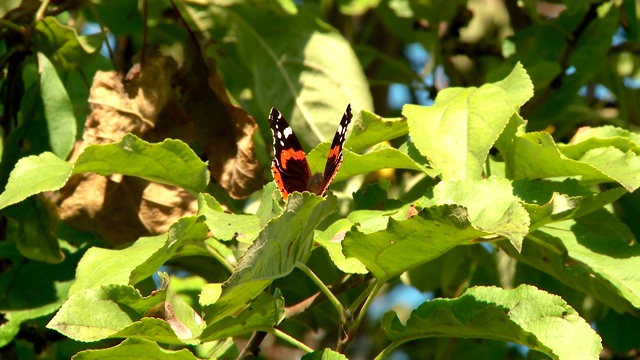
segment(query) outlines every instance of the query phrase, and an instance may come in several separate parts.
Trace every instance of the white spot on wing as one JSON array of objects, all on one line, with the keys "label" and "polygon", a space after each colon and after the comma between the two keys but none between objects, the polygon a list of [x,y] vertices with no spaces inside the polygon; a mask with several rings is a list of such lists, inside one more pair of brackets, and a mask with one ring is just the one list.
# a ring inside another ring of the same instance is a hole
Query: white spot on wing
[{"label": "white spot on wing", "polygon": [[291,127],[286,127],[283,132],[285,138],[288,138],[293,132]]}]

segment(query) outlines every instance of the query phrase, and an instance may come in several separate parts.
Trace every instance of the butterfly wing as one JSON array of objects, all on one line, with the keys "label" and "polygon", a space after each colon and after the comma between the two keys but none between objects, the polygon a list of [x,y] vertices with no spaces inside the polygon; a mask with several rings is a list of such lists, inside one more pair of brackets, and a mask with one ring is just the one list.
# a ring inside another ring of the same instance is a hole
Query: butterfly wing
[{"label": "butterfly wing", "polygon": [[274,157],[272,165],[272,173],[277,186],[285,200],[291,192],[298,191],[302,192],[307,188],[311,175],[305,152],[289,124],[277,109],[272,108],[269,117],[269,122],[273,137]]},{"label": "butterfly wing", "polygon": [[343,148],[346,137],[347,128],[352,118],[351,106],[348,103],[347,107],[334,136],[323,174],[323,179],[321,191],[319,195],[323,196],[331,182],[337,173],[343,159]]}]

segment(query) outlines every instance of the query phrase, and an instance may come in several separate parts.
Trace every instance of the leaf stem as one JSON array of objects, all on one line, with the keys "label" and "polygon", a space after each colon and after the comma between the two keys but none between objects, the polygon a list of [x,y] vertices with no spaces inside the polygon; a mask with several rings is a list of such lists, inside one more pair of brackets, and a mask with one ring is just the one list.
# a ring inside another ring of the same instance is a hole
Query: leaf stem
[{"label": "leaf stem", "polygon": [[304,264],[300,262],[296,262],[295,266],[304,272],[319,288],[323,292],[327,298],[336,309],[340,315],[340,319],[342,324],[346,324],[347,318],[345,309],[340,302],[335,296],[327,287],[317,276],[314,272]]},{"label": "leaf stem", "polygon": [[17,24],[10,21],[4,19],[0,19],[0,27],[6,27],[11,29],[15,31],[20,33],[24,33],[24,28],[21,26]]},{"label": "leaf stem", "polygon": [[49,6],[50,0],[44,0],[38,9],[35,15],[35,19],[34,17],[35,22],[41,21],[44,17],[44,14]]},{"label": "leaf stem", "polygon": [[363,319],[367,312],[368,308],[375,297],[380,290],[385,284],[385,282],[382,282],[376,279],[372,284],[373,290],[369,294],[366,300],[353,323],[349,329],[349,335],[353,335],[358,329]]},{"label": "leaf stem", "polygon": [[276,328],[274,328],[273,331],[274,335],[279,338],[296,347],[304,351],[309,353],[314,351],[313,349],[291,336]]},{"label": "leaf stem", "polygon": [[394,350],[400,345],[403,343],[401,342],[393,342],[390,344],[381,351],[374,359],[375,360],[379,360],[383,359],[388,358],[390,353]]},{"label": "leaf stem", "polygon": [[355,313],[360,306],[374,289],[377,283],[377,280],[373,280],[367,287],[358,297],[349,307],[348,310],[351,314]]}]

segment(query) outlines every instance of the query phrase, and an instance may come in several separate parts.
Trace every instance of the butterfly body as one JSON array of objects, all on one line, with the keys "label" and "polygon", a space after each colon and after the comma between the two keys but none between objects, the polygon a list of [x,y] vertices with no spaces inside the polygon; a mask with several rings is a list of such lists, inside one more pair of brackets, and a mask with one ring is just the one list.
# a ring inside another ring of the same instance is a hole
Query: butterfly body
[{"label": "butterfly body", "polygon": [[312,175],[305,153],[298,139],[287,121],[277,109],[272,108],[269,117],[269,123],[273,134],[274,158],[272,165],[272,173],[277,186],[286,201],[289,194],[295,191],[308,191],[322,196],[335,176],[342,161],[343,157],[342,151],[347,129],[352,117],[350,104],[348,105],[338,127],[333,139],[330,152],[323,172]]}]

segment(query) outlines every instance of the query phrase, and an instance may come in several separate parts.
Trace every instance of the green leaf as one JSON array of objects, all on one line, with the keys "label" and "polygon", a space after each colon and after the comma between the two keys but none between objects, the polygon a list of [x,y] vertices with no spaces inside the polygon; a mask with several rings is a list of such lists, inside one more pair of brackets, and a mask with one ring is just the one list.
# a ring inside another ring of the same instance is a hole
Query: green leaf
[{"label": "green leaf", "polygon": [[57,263],[63,261],[65,256],[61,249],[57,238],[54,233],[59,220],[59,216],[55,207],[48,199],[40,196],[34,196],[18,204],[13,205],[5,210],[8,222],[6,232],[7,237],[14,240],[19,250],[23,256],[34,260],[52,263]]},{"label": "green leaf", "polygon": [[222,291],[222,284],[211,283],[213,284],[205,284],[202,288],[201,292],[199,296],[199,303],[203,306],[210,305],[216,302],[220,298]]},{"label": "green leaf", "polygon": [[70,98],[55,69],[47,57],[38,51],[38,67],[40,78],[40,93],[42,100],[47,127],[47,133],[49,137],[49,143],[54,154],[63,159],[67,157],[73,148],[76,137],[77,126],[73,108]]},{"label": "green leaf", "polygon": [[402,118],[383,118],[369,111],[363,110],[356,114],[353,120],[353,124],[348,134],[345,144],[345,149],[352,151],[361,151],[367,148],[408,134],[408,127],[406,119]]},{"label": "green leaf", "polygon": [[530,219],[529,215],[520,202],[512,193],[512,186],[509,180],[491,177],[483,180],[444,180],[434,187],[434,200],[436,204],[454,204],[461,205],[467,208],[469,218],[473,227],[484,232],[500,235],[508,238],[516,249],[521,249],[523,237],[529,232]]},{"label": "green leaf", "polygon": [[297,263],[305,263],[310,256],[313,243],[314,230],[323,219],[337,210],[337,198],[329,193],[326,199],[307,192],[301,193],[294,192],[288,198],[284,212],[267,224],[258,237],[243,255],[230,278],[223,285],[222,295],[216,303],[205,309],[207,324],[230,315],[241,309],[245,308],[247,303],[256,297],[274,280],[288,275],[294,268]]},{"label": "green leaf", "polygon": [[623,223],[604,209],[573,220],[568,220],[547,225],[528,235],[523,244],[522,252],[518,254],[513,248],[504,242],[500,243],[501,247],[511,256],[518,260],[552,275],[567,285],[592,296],[618,311],[633,314],[640,314],[640,275],[636,270],[640,265],[640,246]]},{"label": "green leaf", "polygon": [[345,273],[360,274],[364,274],[368,272],[365,266],[356,258],[346,258],[342,249],[342,242],[347,231],[351,229],[353,223],[347,219],[341,219],[335,222],[324,231],[315,237],[315,241],[326,249],[331,259],[338,268]]},{"label": "green leaf", "polygon": [[515,179],[530,178],[562,177],[567,176],[581,176],[583,181],[587,183],[598,183],[614,181],[625,187],[630,193],[640,187],[640,157],[631,151],[624,152],[614,147],[598,148],[587,151],[581,158],[574,160],[567,157],[560,152],[551,135],[546,132],[536,132],[517,135],[512,144],[513,148],[507,161],[507,174]]},{"label": "green leaf", "polygon": [[94,55],[98,53],[106,36],[102,33],[84,36],[79,36],[74,28],[60,24],[54,17],[47,17],[37,23],[34,35],[34,42],[43,53],[52,60],[56,67],[71,71],[78,70],[91,60]]},{"label": "green leaf", "polygon": [[493,84],[486,84],[479,88],[448,88],[439,93],[433,106],[428,107],[409,105],[403,106],[403,115],[408,119],[409,133],[413,142],[422,155],[428,158],[433,168],[442,171],[442,179],[481,179],[484,164],[490,150],[511,118],[526,101],[533,96],[533,86],[523,67],[519,63],[509,76],[503,80]]},{"label": "green leaf", "polygon": [[[363,155],[361,155],[351,152],[345,152],[342,166],[333,181],[340,181],[351,178],[356,175],[365,174],[382,169],[389,168],[409,169],[432,173],[431,170],[413,160],[409,155],[397,149],[385,145],[377,148]],[[331,144],[329,142],[320,144],[308,154],[307,159],[311,169],[316,169],[318,172],[323,170],[326,163]]]},{"label": "green leaf", "polygon": [[126,175],[135,176],[149,180],[180,187],[194,194],[204,191],[209,179],[209,173],[206,166],[186,144],[178,140],[168,139],[156,144],[150,144],[131,134],[126,134],[119,142],[103,145],[94,145],[87,147],[77,160],[72,173],[95,172],[102,175],[109,175],[115,173]]},{"label": "green leaf", "polygon": [[579,159],[580,161],[588,164],[597,169],[607,177],[603,178],[600,174],[590,173],[583,175],[582,180],[587,183],[598,183],[613,180],[624,186],[630,193],[640,188],[640,156],[632,151],[623,152],[613,146],[607,148],[598,148],[588,151],[584,156]]},{"label": "green leaf", "polygon": [[625,189],[621,187],[612,189],[599,193],[595,193],[578,184],[575,179],[567,179],[562,182],[535,180],[520,180],[513,183],[513,193],[524,202],[524,206],[531,218],[531,230],[536,229],[548,223],[561,221],[586,215],[592,212],[599,210],[618,199],[626,193]]},{"label": "green leaf", "polygon": [[358,230],[352,230],[347,233],[342,243],[344,253],[346,257],[354,257],[361,261],[380,281],[385,281],[423,263],[438,257],[455,246],[472,242],[476,239],[489,234],[473,228],[469,220],[467,212],[463,207],[444,205],[425,209],[417,215],[403,221],[397,221],[391,218],[386,229],[368,234],[363,233]]},{"label": "green leaf", "polygon": [[584,156],[589,151],[596,148],[606,148],[612,146],[624,152],[632,151],[637,154],[640,154],[640,134],[634,133],[628,130],[612,126],[602,126],[596,127],[581,128],[572,138],[570,144],[558,144],[558,147],[562,154],[572,159],[577,160]]},{"label": "green leaf", "polygon": [[279,203],[280,198],[281,200],[281,195],[279,191],[276,187],[275,182],[272,181],[263,187],[259,208],[256,212],[256,215],[259,219],[259,223],[261,228],[265,226],[269,221],[278,216],[282,213],[283,209]]},{"label": "green leaf", "polygon": [[[184,338],[177,336],[175,331],[167,321],[162,318],[150,317],[143,317],[136,321],[123,327],[118,331],[110,335],[111,338],[137,338],[150,340],[166,344],[177,345],[185,345],[183,344],[195,345],[199,343],[197,340],[191,340],[192,336],[183,329],[182,333],[186,333]],[[170,303],[161,302],[155,306],[167,312],[171,309]],[[174,323],[181,324],[175,320]],[[187,328],[182,326],[181,329]],[[162,308],[166,305],[166,309]]]},{"label": "green leaf", "polygon": [[[277,107],[289,121],[303,146],[308,149],[321,142],[330,141],[335,133],[339,120],[349,102],[355,112],[363,109],[371,110],[373,106],[368,83],[361,66],[349,42],[335,29],[323,21],[305,7],[299,7],[296,16],[280,16],[257,6],[244,4],[227,7],[211,7],[211,14],[206,15],[213,18],[220,31],[230,31],[228,35],[236,41],[220,44],[222,50],[210,53],[217,57],[217,64],[220,68],[226,84],[231,84],[231,91],[237,98],[247,99],[239,93],[249,92],[254,96],[246,100],[255,118],[263,121],[263,136],[269,138],[266,116],[272,106]],[[235,77],[241,66],[243,71]],[[221,51],[227,56],[218,56]]]},{"label": "green leaf", "polygon": [[209,342],[205,344],[200,346],[196,350],[196,354],[203,357],[207,357],[211,359],[221,359],[219,360],[228,359],[236,359],[239,355],[239,351],[232,337],[219,341]]},{"label": "green leaf", "polygon": [[264,293],[260,294],[250,305],[249,307],[236,316],[228,316],[216,322],[209,325],[202,333],[201,340],[204,342],[250,333],[254,331],[270,331],[283,320],[285,315],[284,308],[284,299],[278,290],[274,296]]},{"label": "green leaf", "polygon": [[169,276],[165,273],[160,275],[162,281],[162,285],[160,289],[155,291],[152,296],[159,297],[163,300],[154,306],[146,310],[144,317],[110,336],[113,337],[139,337],[165,343],[181,345],[186,343],[194,345],[200,343],[196,339],[202,332],[202,319],[183,299],[175,294],[169,283]]},{"label": "green leaf", "polygon": [[359,231],[367,234],[383,230],[387,228],[390,218],[394,218],[396,220],[405,220],[408,215],[408,208],[412,206],[407,204],[406,208],[390,210],[360,210],[351,212],[347,216],[348,220],[357,225]]},{"label": "green leaf", "polygon": [[33,195],[46,191],[52,191],[59,190],[65,184],[72,172],[73,165],[48,152],[45,152],[37,156],[33,155],[20,159],[11,173],[5,190],[0,196],[0,209],[19,202]]},{"label": "green leaf", "polygon": [[555,359],[597,359],[602,348],[599,337],[591,327],[560,297],[550,294],[531,286],[522,285],[512,291],[494,287],[477,287],[467,290],[461,297],[454,299],[436,299],[425,303],[411,313],[405,327],[394,313],[386,313],[382,320],[382,326],[392,343],[385,351],[386,355],[392,349],[403,343],[420,338],[448,336],[453,337],[496,339],[521,344],[535,350],[543,352]]},{"label": "green leaf", "polygon": [[317,350],[311,353],[308,353],[302,356],[301,360],[349,360],[345,355],[332,350],[327,348],[328,349]]},{"label": "green leaf", "polygon": [[134,287],[126,285],[110,284],[83,290],[72,294],[46,326],[49,328],[55,330],[72,339],[86,342],[104,339],[113,335],[122,329],[141,319],[145,314],[146,310],[162,302],[162,298],[158,296],[152,296],[144,299]]},{"label": "green leaf", "polygon": [[115,346],[110,348],[91,350],[87,350],[79,352],[71,358],[74,360],[94,360],[110,358],[124,360],[133,360],[145,358],[151,358],[161,360],[197,360],[198,358],[187,349],[182,349],[177,351],[167,350],[161,347],[155,342],[147,340],[134,338],[130,338]]},{"label": "green leaf", "polygon": [[46,327],[54,329],[68,337],[80,341],[94,341],[111,337],[137,337],[179,345],[199,343],[195,339],[202,332],[200,316],[183,300],[174,294],[168,283],[165,273],[161,289],[154,291],[149,297],[143,298],[138,290],[131,286],[114,284],[105,285],[79,291],[70,296]]},{"label": "green leaf", "polygon": [[249,244],[253,242],[258,235],[261,229],[258,217],[254,215],[231,214],[223,212],[218,202],[210,195],[204,193],[198,195],[199,209],[199,214],[206,218],[206,223],[215,238],[221,240],[236,240],[240,242]]},{"label": "green leaf", "polygon": [[381,178],[377,182],[365,185],[353,193],[353,206],[355,210],[380,209],[389,201],[388,196],[388,192],[391,187],[391,182],[389,179]]},{"label": "green leaf", "polygon": [[188,242],[202,242],[206,238],[207,230],[202,217],[186,217],[179,220],[171,226],[167,235],[160,235],[153,237],[142,237],[126,248],[118,250],[99,248],[95,247],[88,250],[79,263],[76,274],[77,281],[70,290],[72,294],[81,290],[108,284],[133,285],[155,273],[159,267],[174,256]]}]

